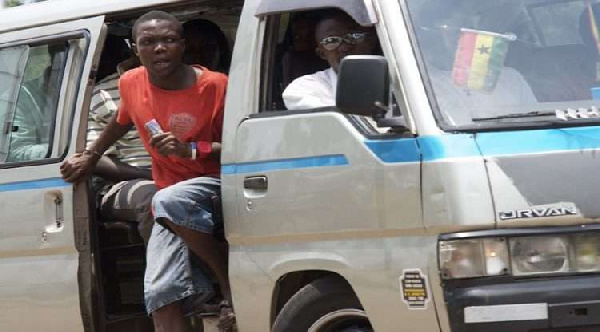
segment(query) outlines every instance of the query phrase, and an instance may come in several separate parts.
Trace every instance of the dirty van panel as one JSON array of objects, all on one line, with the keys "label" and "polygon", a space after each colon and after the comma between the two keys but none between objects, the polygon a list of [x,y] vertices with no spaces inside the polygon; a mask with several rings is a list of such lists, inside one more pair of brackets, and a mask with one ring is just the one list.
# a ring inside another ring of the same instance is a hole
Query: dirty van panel
[{"label": "dirty van panel", "polygon": [[18,56],[20,65],[12,66],[10,74],[0,77],[2,87],[8,86],[0,101],[1,119],[4,130],[0,134],[3,158],[0,162],[0,209],[3,213],[0,222],[2,229],[0,237],[0,294],[1,302],[0,330],[15,331],[84,331],[80,307],[80,291],[77,276],[80,254],[76,245],[74,223],[74,186],[61,180],[59,168],[61,160],[67,153],[75,152],[74,142],[76,135],[71,133],[72,128],[77,128],[89,71],[103,24],[103,16],[7,33],[0,35],[0,63],[8,64]]},{"label": "dirty van panel", "polygon": [[496,209],[496,218],[499,226],[510,226],[514,227],[544,224],[551,225],[582,223],[597,220],[600,216],[600,209],[594,194],[600,185],[600,181],[595,174],[600,151],[595,146],[595,138],[599,132],[594,126],[586,128],[570,128],[557,131],[550,130],[522,131],[499,133],[478,134],[477,141],[487,161],[491,187]]}]

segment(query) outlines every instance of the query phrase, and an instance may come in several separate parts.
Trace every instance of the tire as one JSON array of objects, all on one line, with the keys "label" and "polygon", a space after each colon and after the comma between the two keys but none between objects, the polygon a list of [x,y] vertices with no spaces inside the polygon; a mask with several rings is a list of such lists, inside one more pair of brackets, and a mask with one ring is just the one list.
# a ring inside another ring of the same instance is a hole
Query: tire
[{"label": "tire", "polygon": [[277,317],[273,326],[272,332],[372,332],[373,330],[363,309],[358,299],[347,283],[336,275],[319,279],[307,285],[297,292],[285,305]]}]

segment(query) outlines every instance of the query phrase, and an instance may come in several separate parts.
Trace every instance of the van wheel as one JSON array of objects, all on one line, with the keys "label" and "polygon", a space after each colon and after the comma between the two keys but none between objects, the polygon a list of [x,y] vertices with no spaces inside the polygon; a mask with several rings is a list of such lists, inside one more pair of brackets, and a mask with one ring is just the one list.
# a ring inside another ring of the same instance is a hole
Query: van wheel
[{"label": "van wheel", "polygon": [[369,332],[373,331],[366,314],[356,296],[347,284],[338,277],[333,276],[319,279],[304,287],[293,296],[285,305],[277,317],[272,332]]}]

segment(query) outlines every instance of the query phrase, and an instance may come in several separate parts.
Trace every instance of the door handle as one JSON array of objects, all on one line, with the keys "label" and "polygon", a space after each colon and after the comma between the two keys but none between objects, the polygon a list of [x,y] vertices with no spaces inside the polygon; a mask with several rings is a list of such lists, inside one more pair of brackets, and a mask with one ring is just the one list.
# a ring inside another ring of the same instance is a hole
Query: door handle
[{"label": "door handle", "polygon": [[48,234],[57,233],[61,232],[64,228],[65,223],[64,214],[64,201],[62,193],[58,191],[50,191],[45,194],[45,212],[48,219],[48,224],[44,227],[44,231],[42,237],[46,238]]},{"label": "door handle", "polygon": [[57,229],[59,229],[62,227],[64,220],[62,202],[63,204],[62,196],[55,196],[54,200],[53,198],[53,202],[55,205],[55,224]]},{"label": "door handle", "polygon": [[265,191],[268,189],[268,178],[265,176],[253,176],[251,177],[246,177],[244,180],[244,189],[254,190]]}]

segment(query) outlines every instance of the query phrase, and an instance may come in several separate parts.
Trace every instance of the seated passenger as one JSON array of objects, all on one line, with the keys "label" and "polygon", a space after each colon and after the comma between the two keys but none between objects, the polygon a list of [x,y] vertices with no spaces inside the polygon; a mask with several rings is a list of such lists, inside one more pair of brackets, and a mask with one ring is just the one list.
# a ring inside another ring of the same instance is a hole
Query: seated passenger
[{"label": "seated passenger", "polygon": [[288,85],[283,92],[283,98],[286,108],[290,110],[306,109],[336,105],[337,74],[341,60],[347,55],[371,55],[377,47],[377,39],[374,28],[361,27],[347,14],[340,10],[327,10],[315,27],[315,35],[317,46],[317,54],[329,64],[331,68],[309,75],[301,76]]},{"label": "seated passenger", "polygon": [[[19,162],[39,160],[45,158],[49,150],[50,128],[56,107],[56,103],[58,99],[59,79],[58,75],[53,73],[53,65],[60,64],[65,55],[62,51],[64,45],[50,45],[47,50],[50,58],[50,63],[42,72],[42,76],[27,81],[21,85],[12,120],[12,129],[6,162]],[[3,115],[7,110],[2,110]]]},{"label": "seated passenger", "polygon": [[183,24],[183,30],[186,48],[184,58],[185,63],[190,65],[197,64],[205,67],[209,69],[223,73],[228,73],[231,60],[231,53],[229,43],[225,35],[218,25],[211,21],[204,19],[195,19],[187,21]]},{"label": "seated passenger", "polygon": [[[504,66],[504,57],[511,41],[516,37],[504,31],[497,32],[479,31],[476,23],[482,19],[468,10],[468,5],[461,6],[457,1],[450,0],[446,2],[432,1],[422,7],[417,19],[419,41],[435,96],[439,107],[450,123],[457,125],[470,123],[472,118],[498,116],[500,112],[504,112],[512,106],[536,104],[536,99],[529,85],[520,73],[512,68]],[[477,38],[488,40],[475,50],[474,45]],[[475,57],[480,57],[482,62],[474,61]],[[476,67],[485,60],[485,66]]]},{"label": "seated passenger", "polygon": [[[138,223],[138,231],[147,246],[154,221],[150,209],[151,200],[156,191],[151,172],[151,158],[145,149],[135,128],[133,126],[127,133],[105,152],[91,173],[97,177],[93,181],[97,197],[97,203],[102,219],[106,221],[117,220]],[[120,102],[120,96],[118,88],[119,77],[124,71],[137,67],[136,57],[130,51],[128,46],[123,38],[112,35],[107,35],[98,70],[98,76],[103,78],[98,81],[93,89],[88,118],[87,145],[89,149],[117,112]]]},{"label": "seated passenger", "polygon": [[326,69],[329,64],[316,54],[317,45],[315,41],[315,31],[316,19],[306,13],[301,12],[294,15],[290,24],[288,33],[289,47],[284,50],[281,59],[281,74],[282,86],[285,87],[295,79],[301,76],[314,73]]}]

